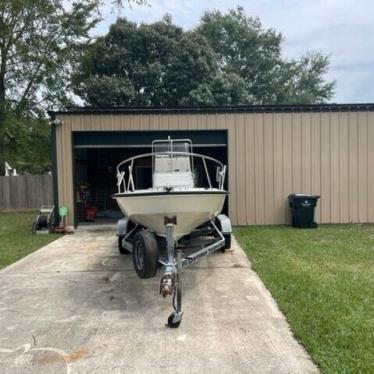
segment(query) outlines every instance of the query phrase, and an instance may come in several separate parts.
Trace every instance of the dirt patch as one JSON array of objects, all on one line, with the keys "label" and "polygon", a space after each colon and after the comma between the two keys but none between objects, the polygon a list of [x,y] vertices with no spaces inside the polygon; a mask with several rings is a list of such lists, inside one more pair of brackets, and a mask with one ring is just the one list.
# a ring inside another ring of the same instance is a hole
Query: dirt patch
[{"label": "dirt patch", "polygon": [[88,350],[84,348],[80,348],[82,349],[79,349],[66,356],[64,356],[65,361],[68,362],[73,362],[79,360],[79,359],[84,357],[88,355]]},{"label": "dirt patch", "polygon": [[41,352],[33,358],[34,363],[41,365],[44,365],[60,363],[69,363],[74,362],[88,355],[88,350],[84,348],[80,348],[67,355],[64,355],[64,356],[52,351],[43,351]]}]

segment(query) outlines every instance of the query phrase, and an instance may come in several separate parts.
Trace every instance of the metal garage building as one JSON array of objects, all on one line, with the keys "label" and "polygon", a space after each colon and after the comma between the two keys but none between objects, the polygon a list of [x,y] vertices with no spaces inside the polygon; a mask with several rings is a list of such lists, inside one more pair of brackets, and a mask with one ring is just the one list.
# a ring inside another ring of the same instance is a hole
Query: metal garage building
[{"label": "metal garage building", "polygon": [[[51,112],[54,156],[54,189],[56,206],[68,206],[67,223],[77,225],[81,220],[81,203],[77,196],[77,187],[80,182],[90,182],[91,201],[102,212],[111,212],[117,208],[111,196],[116,190],[115,166],[123,158],[148,151],[152,140],[172,136],[192,139],[197,152],[213,156],[228,164],[228,186],[230,193],[227,209],[234,224],[242,225],[267,224],[289,224],[291,219],[286,197],[294,191],[322,195],[316,213],[319,223],[374,222],[374,104],[330,105],[209,107],[205,108],[126,108],[107,109],[78,108],[62,112]],[[148,182],[150,176],[149,165],[143,165],[135,172],[140,184]]]}]

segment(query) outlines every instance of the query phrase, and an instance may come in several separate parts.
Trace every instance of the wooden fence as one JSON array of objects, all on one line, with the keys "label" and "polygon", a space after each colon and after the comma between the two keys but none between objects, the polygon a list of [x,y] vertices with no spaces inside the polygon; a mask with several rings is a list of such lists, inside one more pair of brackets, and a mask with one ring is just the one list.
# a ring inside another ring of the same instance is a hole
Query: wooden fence
[{"label": "wooden fence", "polygon": [[39,209],[43,205],[53,205],[52,180],[52,176],[48,174],[44,175],[30,175],[8,176],[9,177],[1,176],[0,179],[0,210],[15,210],[22,211],[20,210]]}]

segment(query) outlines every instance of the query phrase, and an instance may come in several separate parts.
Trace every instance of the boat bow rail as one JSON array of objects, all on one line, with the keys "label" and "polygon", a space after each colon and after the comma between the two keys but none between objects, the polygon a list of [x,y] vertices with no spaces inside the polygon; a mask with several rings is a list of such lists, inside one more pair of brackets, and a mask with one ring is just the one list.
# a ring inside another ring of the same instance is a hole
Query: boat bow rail
[{"label": "boat bow rail", "polygon": [[[226,172],[226,165],[212,157],[192,152],[166,151],[160,152],[152,152],[131,157],[123,161],[117,165],[117,183],[118,193],[136,192],[133,174],[135,163],[138,160],[151,157],[154,161],[157,157],[168,157],[171,161],[182,157],[187,157],[191,159],[191,164],[193,165],[193,159],[200,159],[203,165],[205,174],[208,184],[208,189],[217,188],[223,191]],[[181,177],[182,182],[188,171],[176,169],[162,172],[170,177],[170,176],[175,176],[175,180]],[[215,164],[216,168],[215,177],[215,186],[212,182],[208,167],[208,162]],[[158,189],[165,190],[163,189],[173,188],[175,184],[171,185],[167,184],[162,185],[158,183],[152,187],[154,190]],[[153,163],[153,175],[157,177],[157,173],[162,173],[155,170],[155,161]],[[186,186],[188,189],[192,187],[187,182]],[[183,184],[180,185],[182,188]]]}]

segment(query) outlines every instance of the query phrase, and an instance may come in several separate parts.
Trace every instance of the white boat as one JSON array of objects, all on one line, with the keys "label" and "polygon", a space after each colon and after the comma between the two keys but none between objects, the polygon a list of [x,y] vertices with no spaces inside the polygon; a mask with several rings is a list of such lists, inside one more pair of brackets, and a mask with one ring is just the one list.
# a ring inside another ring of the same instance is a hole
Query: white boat
[{"label": "white boat", "polygon": [[[168,318],[168,327],[178,327],[182,318],[182,269],[215,252],[230,248],[232,231],[230,219],[221,212],[228,192],[224,188],[226,168],[220,161],[204,155],[193,153],[191,140],[160,140],[152,142],[152,152],[127,159],[117,166],[117,182],[118,192],[112,196],[117,202],[124,216],[117,224],[118,247],[121,254],[132,252],[134,268],[140,278],[154,277],[159,269],[162,274],[160,285],[160,292],[163,296],[172,295],[174,312]],[[152,186],[138,190],[132,174],[138,161],[144,166],[144,161],[147,157],[152,159]]]},{"label": "white boat", "polygon": [[[222,210],[228,192],[223,189],[223,184],[226,168],[222,163],[209,157],[193,153],[190,140],[170,140],[153,141],[152,153],[130,158],[119,164],[117,168],[117,173],[119,192],[112,197],[116,199],[123,214],[135,223],[149,229],[160,236],[165,236],[165,219],[175,220],[174,237],[175,241],[187,235],[194,229],[215,218]],[[138,190],[134,188],[134,181],[132,175],[135,160],[146,157],[153,157],[153,184],[151,188]],[[194,158],[198,158],[202,161],[207,177],[208,186],[206,188],[196,187],[196,180],[193,169]],[[216,164],[217,168],[215,172],[217,187],[212,187],[210,175],[207,166],[207,162],[212,162]],[[123,167],[128,164],[128,172],[127,179]]]},{"label": "white boat", "polygon": [[140,190],[132,193],[119,194],[115,195],[119,206],[124,215],[128,217],[134,222],[148,228],[160,236],[165,236],[165,217],[171,219],[175,218],[174,238],[177,240],[184,236],[189,234],[192,230],[217,216],[221,211],[223,206],[226,193],[217,189],[206,190],[197,188],[186,190],[176,189],[170,192],[160,191],[144,191]]}]

